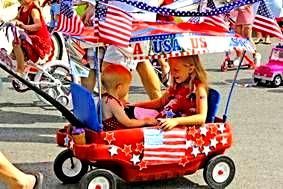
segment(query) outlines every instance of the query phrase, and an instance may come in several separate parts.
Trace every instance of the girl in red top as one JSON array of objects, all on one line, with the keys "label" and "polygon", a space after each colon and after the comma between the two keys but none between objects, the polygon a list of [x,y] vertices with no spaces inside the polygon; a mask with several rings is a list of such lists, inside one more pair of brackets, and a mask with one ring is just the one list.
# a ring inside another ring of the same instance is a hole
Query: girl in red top
[{"label": "girl in red top", "polygon": [[146,102],[136,103],[135,106],[145,108],[156,109],[160,110],[160,115],[158,116],[164,119],[160,119],[160,124],[161,128],[165,130],[173,128],[178,125],[200,125],[205,123],[207,112],[207,90],[208,92],[207,76],[205,71],[201,63],[198,55],[193,55],[191,56],[170,58],[169,61],[170,67],[170,71],[172,78],[172,84],[169,88],[164,94],[161,98],[153,100]]},{"label": "girl in red top", "polygon": [[52,48],[52,44],[50,36],[47,27],[43,18],[40,10],[35,4],[32,0],[22,0],[16,20],[16,25],[24,30],[28,35],[32,42],[32,44],[25,40],[17,39],[19,40],[14,40],[13,46],[13,50],[17,61],[17,71],[19,75],[22,75],[24,71],[25,59],[30,60],[34,62],[37,62],[39,58],[43,59],[51,53]]}]

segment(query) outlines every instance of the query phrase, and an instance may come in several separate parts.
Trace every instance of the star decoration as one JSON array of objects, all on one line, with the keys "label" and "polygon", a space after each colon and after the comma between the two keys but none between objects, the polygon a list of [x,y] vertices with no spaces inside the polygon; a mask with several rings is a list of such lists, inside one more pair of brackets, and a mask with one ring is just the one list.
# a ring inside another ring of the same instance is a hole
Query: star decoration
[{"label": "star decoration", "polygon": [[205,153],[206,157],[210,151],[211,151],[209,147],[210,146],[204,146],[202,152],[203,153]]},{"label": "star decoration", "polygon": [[200,152],[198,147],[193,147],[193,149],[191,153],[192,154],[196,157]]},{"label": "star decoration", "polygon": [[69,144],[70,137],[69,139],[68,135],[66,135],[66,137],[64,139],[64,146],[68,146]]},{"label": "star decoration", "polygon": [[217,135],[218,131],[218,126],[214,124],[211,126],[210,125],[211,134],[213,134]]},{"label": "star decoration", "polygon": [[187,156],[186,156],[182,158],[178,164],[183,166],[184,168],[188,162],[189,164],[189,160]]},{"label": "star decoration", "polygon": [[195,127],[194,125],[193,127],[189,127],[189,129],[188,134],[194,137],[195,137],[195,136],[198,132]]},{"label": "star decoration", "polygon": [[124,145],[124,147],[122,151],[124,152],[127,157],[132,151],[131,146],[132,145]]},{"label": "star decoration", "polygon": [[172,110],[171,108],[169,111],[165,111],[166,118],[172,118],[176,115]]},{"label": "star decoration", "polygon": [[224,145],[228,143],[228,139],[225,137],[223,137],[221,141],[222,145]]},{"label": "star decoration", "polygon": [[200,147],[202,147],[205,142],[204,141],[202,137],[198,138],[196,140],[196,145]]},{"label": "star decoration", "polygon": [[205,137],[207,132],[208,132],[208,128],[207,130],[206,126],[202,126],[204,127],[200,127],[200,134],[204,135]]},{"label": "star decoration", "polygon": [[140,168],[139,170],[141,170],[145,168],[147,168],[147,162],[146,161],[142,161],[138,164]]},{"label": "star decoration", "polygon": [[219,127],[218,130],[222,133],[223,133],[225,129],[225,125],[226,124],[222,123],[220,125],[219,123]]},{"label": "star decoration", "polygon": [[106,137],[105,135],[104,140],[108,142],[108,144],[111,144],[111,142],[116,140],[114,136],[114,132],[106,132]]},{"label": "star decoration", "polygon": [[73,149],[74,143],[74,141],[72,139],[70,142],[70,147],[69,145],[70,149]]},{"label": "star decoration", "polygon": [[137,143],[136,146],[135,152],[136,151],[140,153],[142,153],[142,152],[144,148],[143,143]]},{"label": "star decoration", "polygon": [[135,166],[139,161],[140,163],[140,158],[139,160],[140,155],[137,155],[133,154],[132,158],[129,160],[132,161]]},{"label": "star decoration", "polygon": [[217,147],[215,146],[219,143],[216,138],[212,138],[214,139],[210,139],[210,146],[214,147],[215,148]]},{"label": "star decoration", "polygon": [[186,140],[186,149],[187,149],[193,146],[194,144],[195,143],[191,140]]},{"label": "star decoration", "polygon": [[111,156],[117,155],[118,153],[118,147],[114,145],[112,145],[108,151],[109,151]]}]

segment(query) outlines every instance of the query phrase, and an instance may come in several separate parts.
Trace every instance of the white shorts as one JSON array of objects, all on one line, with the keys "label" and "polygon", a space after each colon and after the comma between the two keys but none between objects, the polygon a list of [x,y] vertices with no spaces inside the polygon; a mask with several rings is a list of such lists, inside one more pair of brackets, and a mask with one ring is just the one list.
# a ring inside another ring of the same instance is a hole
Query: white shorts
[{"label": "white shorts", "polygon": [[103,61],[110,63],[123,65],[129,69],[136,69],[136,66],[138,62],[132,60],[133,53],[133,49],[131,47],[127,48],[119,48],[115,46],[111,45],[109,47],[108,45],[104,56]]}]

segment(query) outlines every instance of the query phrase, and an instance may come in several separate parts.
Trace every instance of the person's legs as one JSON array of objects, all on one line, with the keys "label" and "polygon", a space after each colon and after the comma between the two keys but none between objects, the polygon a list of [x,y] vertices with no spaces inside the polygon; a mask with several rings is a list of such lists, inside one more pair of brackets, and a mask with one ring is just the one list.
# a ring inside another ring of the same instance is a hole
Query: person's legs
[{"label": "person's legs", "polygon": [[259,43],[263,42],[263,38],[262,40],[263,37],[261,32],[256,32],[256,35],[257,39],[255,40],[255,44],[259,44]]},{"label": "person's legs", "polygon": [[96,77],[95,70],[91,69],[89,70],[89,74],[87,78],[82,77],[81,80],[81,84],[90,91],[92,92],[94,89],[96,82]]},{"label": "person's legs", "polygon": [[13,51],[15,55],[17,63],[17,69],[16,71],[20,74],[22,75],[24,73],[25,65],[24,54],[22,49],[21,46],[20,41],[19,44],[13,43]]},{"label": "person's legs", "polygon": [[5,156],[0,152],[0,180],[4,182],[12,189],[32,189],[34,186],[36,182],[36,180],[35,176],[23,173],[23,172],[18,169],[12,164],[11,164]]},{"label": "person's legs", "polygon": [[153,68],[151,64],[147,59],[146,61],[138,63],[138,64],[136,69],[139,74],[140,77],[144,87],[150,99],[155,99],[161,97],[161,88],[159,79]]}]

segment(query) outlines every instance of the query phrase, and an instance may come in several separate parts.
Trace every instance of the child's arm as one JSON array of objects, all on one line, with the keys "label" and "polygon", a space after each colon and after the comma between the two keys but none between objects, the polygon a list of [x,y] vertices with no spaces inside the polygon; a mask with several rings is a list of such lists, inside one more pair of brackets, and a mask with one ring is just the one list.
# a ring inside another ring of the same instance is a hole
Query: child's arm
[{"label": "child's arm", "polygon": [[196,105],[197,109],[196,110],[197,114],[191,116],[172,118],[166,119],[162,119],[160,120],[161,124],[160,123],[161,128],[165,130],[174,128],[175,126],[180,125],[201,125],[205,123],[206,118],[208,109],[207,104],[207,92],[205,88],[202,84],[199,84],[198,88],[196,92]]},{"label": "child's arm", "polygon": [[153,125],[157,124],[157,120],[153,118],[147,118],[140,120],[134,119],[130,119],[125,112],[122,106],[116,102],[111,104],[111,110],[115,118],[122,124],[127,127],[138,127],[146,125]]},{"label": "child's arm", "polygon": [[154,99],[149,101],[141,102],[134,103],[134,107],[135,106],[143,108],[155,109],[159,109],[163,107],[166,103],[169,95],[168,96],[168,92],[165,92],[162,97],[158,98],[159,99]]},{"label": "child's arm", "polygon": [[31,16],[33,20],[33,23],[35,24],[27,25],[26,25],[19,21],[17,23],[18,26],[23,29],[27,31],[38,31],[41,27],[42,26],[40,18],[40,13],[38,9],[33,9],[31,12]]}]

